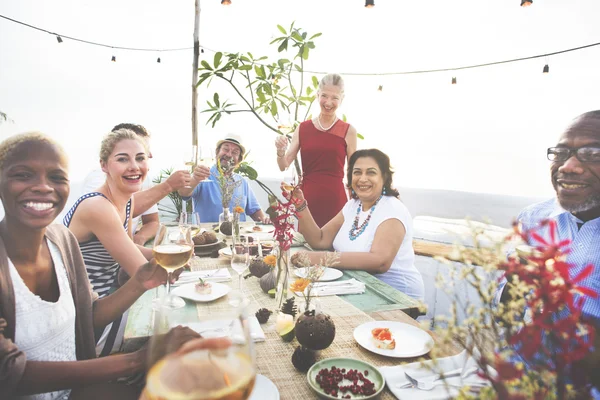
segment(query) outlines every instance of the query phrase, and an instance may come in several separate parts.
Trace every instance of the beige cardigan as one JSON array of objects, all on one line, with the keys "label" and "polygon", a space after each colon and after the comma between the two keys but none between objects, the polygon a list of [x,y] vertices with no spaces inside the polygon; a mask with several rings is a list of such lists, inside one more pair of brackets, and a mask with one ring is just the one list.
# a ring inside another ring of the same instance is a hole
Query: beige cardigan
[{"label": "beige cardigan", "polygon": [[[45,235],[47,239],[56,244],[60,251],[70,283],[76,312],[75,330],[76,336],[76,353],[78,361],[95,358],[95,346],[92,314],[93,304],[91,288],[77,240],[67,228],[59,224],[54,224],[47,227]],[[15,305],[14,292],[8,266],[8,258],[2,238],[0,238],[0,399],[6,399],[11,398],[24,372],[26,363],[26,354],[20,351],[14,343],[15,327]]]}]

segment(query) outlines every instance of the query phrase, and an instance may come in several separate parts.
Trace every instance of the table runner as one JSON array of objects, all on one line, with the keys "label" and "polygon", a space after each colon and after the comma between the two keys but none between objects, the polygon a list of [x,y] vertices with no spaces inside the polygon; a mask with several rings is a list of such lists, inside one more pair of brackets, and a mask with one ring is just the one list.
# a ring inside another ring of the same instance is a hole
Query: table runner
[{"label": "table runner", "polygon": [[[266,341],[255,344],[257,371],[272,380],[279,390],[282,399],[306,399],[317,398],[307,382],[306,374],[296,370],[291,361],[292,354],[299,345],[296,339],[289,343],[284,342],[275,330],[276,315],[272,314],[267,324],[261,325],[265,333]],[[372,353],[360,347],[353,337],[354,328],[363,323],[374,320],[362,311],[337,296],[327,296],[318,299],[324,312],[330,315],[334,321],[336,328],[336,336],[330,347],[317,353],[317,360],[338,357],[342,357],[359,359],[376,366],[392,366],[413,361],[416,359],[397,359],[385,357]],[[246,294],[250,299],[249,311],[253,314],[260,308],[266,308],[275,312],[276,301],[261,290],[257,277],[251,277],[244,280]],[[197,303],[197,309],[199,316],[204,316],[219,312],[229,307],[226,296],[211,303]],[[212,259],[212,266],[209,261],[198,264],[195,270],[204,269],[219,268],[225,264],[217,265],[217,260]],[[237,288],[237,273],[231,269],[232,281],[227,283],[233,288]],[[396,398],[385,388],[380,399],[392,399]],[[299,309],[304,305],[303,297],[295,297]]]}]

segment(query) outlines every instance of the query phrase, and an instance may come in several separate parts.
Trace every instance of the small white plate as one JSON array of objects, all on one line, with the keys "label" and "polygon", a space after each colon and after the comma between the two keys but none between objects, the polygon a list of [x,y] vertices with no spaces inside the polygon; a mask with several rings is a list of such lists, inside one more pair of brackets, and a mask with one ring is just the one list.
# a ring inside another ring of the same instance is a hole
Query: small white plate
[{"label": "small white plate", "polygon": [[257,374],[255,384],[252,392],[248,400],[280,400],[280,395],[278,390],[274,383],[268,378],[261,374]]},{"label": "small white plate", "polygon": [[226,247],[219,250],[219,254],[222,256],[231,258],[232,257],[232,253],[231,249],[232,248]]},{"label": "small white plate", "polygon": [[[337,280],[343,276],[343,272],[337,269],[327,267],[318,282],[325,282]],[[306,268],[297,268],[295,271],[295,275],[302,278],[306,278]]]},{"label": "small white plate", "polygon": [[244,228],[244,231],[248,233],[272,233],[275,229],[276,228],[272,225],[257,225],[253,226],[248,226]]},{"label": "small white plate", "polygon": [[[385,356],[399,358],[408,358],[417,357],[426,354],[433,348],[434,342],[430,335],[425,331],[419,328],[405,323],[394,321],[372,321],[362,324],[355,328],[353,335],[358,344],[369,351]],[[372,339],[371,331],[376,328],[386,328],[390,329],[393,338],[395,339],[396,345],[394,349],[381,349],[376,347]]]},{"label": "small white plate", "polygon": [[196,292],[195,287],[195,283],[185,284],[178,287],[172,290],[173,294],[193,301],[200,302],[208,302],[213,301],[227,294],[232,289],[228,286],[220,283],[211,282],[212,290],[210,294],[200,294]]}]

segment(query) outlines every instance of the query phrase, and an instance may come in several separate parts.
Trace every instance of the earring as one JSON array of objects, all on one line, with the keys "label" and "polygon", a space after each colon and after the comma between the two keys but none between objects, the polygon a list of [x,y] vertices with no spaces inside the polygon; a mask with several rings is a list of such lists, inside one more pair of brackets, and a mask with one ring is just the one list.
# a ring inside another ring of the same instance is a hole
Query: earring
[{"label": "earring", "polygon": [[386,195],[386,189],[384,186],[382,194],[385,195]]},{"label": "earring", "polygon": [[351,191],[351,193],[353,197],[357,195],[356,194],[353,188]]}]

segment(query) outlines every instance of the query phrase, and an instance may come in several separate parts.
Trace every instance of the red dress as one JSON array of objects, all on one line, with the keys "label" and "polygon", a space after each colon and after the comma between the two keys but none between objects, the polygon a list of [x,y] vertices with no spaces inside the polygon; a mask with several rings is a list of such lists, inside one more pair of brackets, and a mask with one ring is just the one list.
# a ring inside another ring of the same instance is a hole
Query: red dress
[{"label": "red dress", "polygon": [[347,201],[347,195],[343,181],[344,175],[344,168],[347,156],[345,138],[350,125],[344,121],[338,120],[328,131],[321,131],[316,128],[311,120],[300,123],[299,136],[300,150],[303,175],[303,193],[308,202],[311,213],[318,226],[322,227],[334,217],[343,207]]}]

